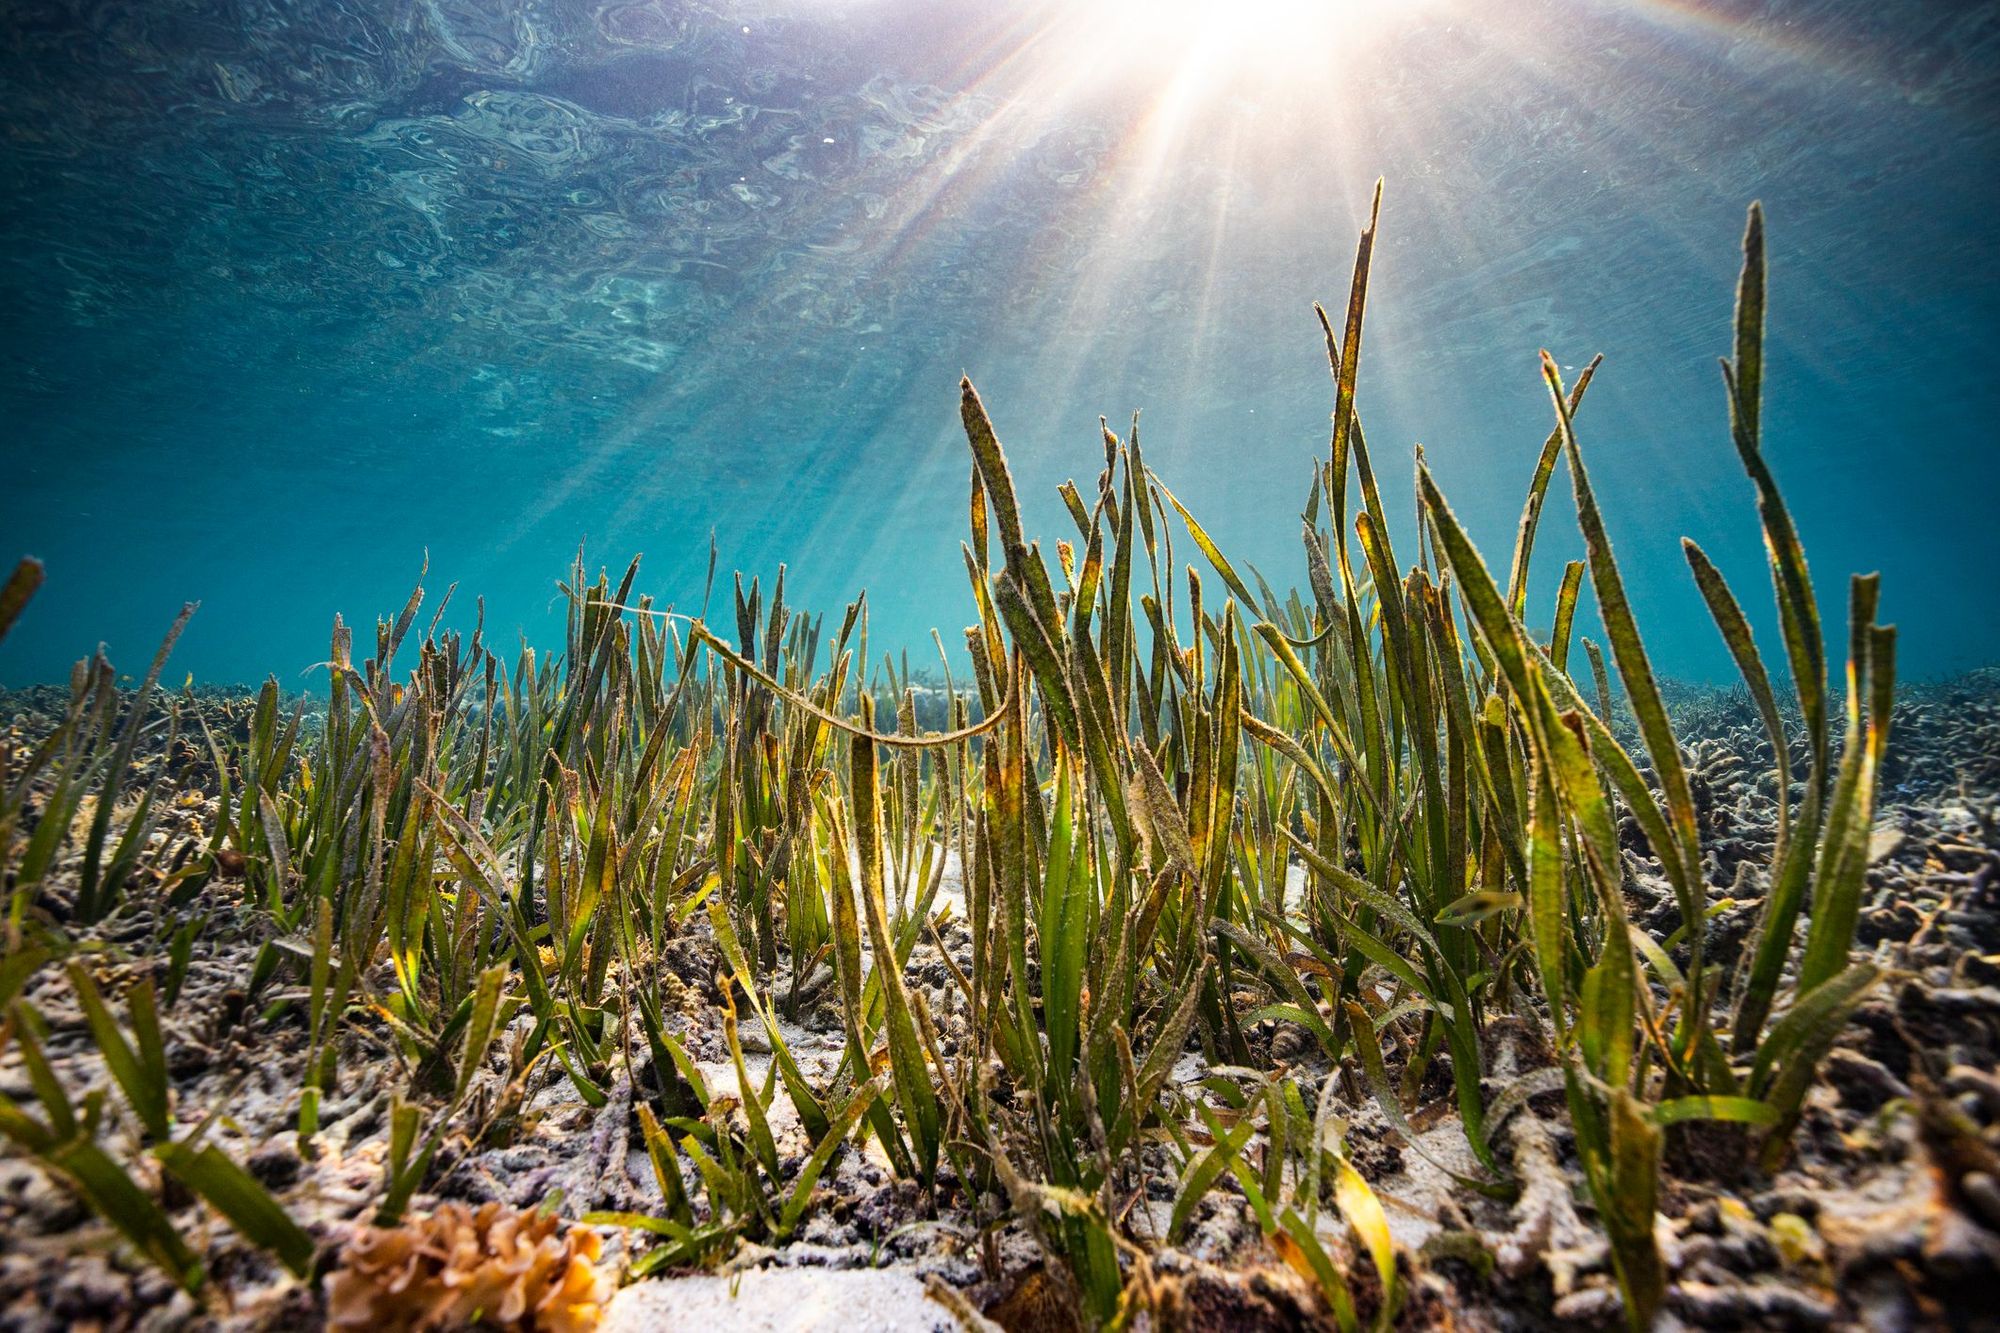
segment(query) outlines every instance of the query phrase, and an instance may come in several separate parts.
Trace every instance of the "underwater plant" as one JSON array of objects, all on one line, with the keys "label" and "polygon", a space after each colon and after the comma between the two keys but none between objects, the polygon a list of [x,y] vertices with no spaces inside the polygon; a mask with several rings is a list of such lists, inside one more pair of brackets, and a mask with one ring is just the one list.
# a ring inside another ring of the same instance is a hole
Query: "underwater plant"
[{"label": "underwater plant", "polygon": [[[1763,890],[1757,932],[1731,974],[1706,933],[1716,911],[1689,767],[1611,548],[1576,424],[1598,361],[1568,386],[1543,353],[1554,423],[1536,461],[1504,583],[1480,556],[1419,454],[1415,562],[1397,554],[1356,403],[1380,186],[1340,319],[1319,311],[1333,387],[1331,438],[1302,508],[1305,588],[1282,596],[1230,558],[1144,461],[1138,426],[1108,427],[1095,484],[1060,488],[1075,534],[1045,549],[1026,532],[1000,433],[969,380],[959,390],[968,447],[969,683],[920,691],[908,663],[869,668],[864,600],[835,626],[737,582],[731,632],[637,596],[635,560],[616,585],[571,567],[563,651],[502,664],[483,636],[415,629],[421,585],[356,665],[351,629],[335,621],[324,714],[285,708],[275,684],[222,736],[194,709],[212,763],[216,812],[204,846],[161,875],[154,929],[173,989],[207,920],[193,900],[214,875],[240,875],[263,932],[247,998],[304,1040],[296,1130],[309,1151],[360,1026],[396,1051],[377,1227],[348,1249],[357,1274],[425,1227],[486,1228],[485,1213],[402,1220],[457,1143],[507,1141],[549,1067],[590,1108],[629,1095],[660,1205],[586,1214],[647,1244],[634,1274],[701,1265],[796,1233],[842,1149],[867,1137],[927,1203],[1033,1236],[1063,1299],[1090,1327],[1126,1327],[1152,1298],[1151,1262],[1226,1180],[1342,1329],[1392,1322],[1406,1291],[1383,1210],[1343,1142],[1345,1091],[1360,1087],[1414,1151],[1427,1152],[1410,1116],[1433,1070],[1444,1076],[1471,1157],[1453,1178],[1498,1199],[1523,1188],[1496,1142],[1535,1091],[1560,1091],[1632,1327],[1649,1327],[1666,1294],[1654,1220],[1667,1136],[1730,1125],[1765,1172],[1783,1162],[1822,1058],[1882,972],[1851,957],[1894,686],[1894,629],[1878,625],[1875,578],[1854,579],[1842,741],[1813,584],[1761,439],[1765,265],[1761,211],[1751,208],[1726,385],[1734,444],[1757,494],[1803,752],[1735,594],[1693,541],[1685,558],[1770,738],[1780,812],[1774,853],[1730,892]],[[122,703],[107,666],[84,664],[55,733],[1,774],[0,851],[14,888],[0,994],[44,1119],[5,1103],[0,1126],[176,1272],[191,1256],[147,1186],[122,1173],[40,1054],[26,984],[132,903],[152,788],[110,837],[172,634],[143,686]],[[151,980],[128,989],[131,1041],[72,964],[94,1038],[161,1165],[300,1272],[313,1248],[277,1202],[194,1134],[172,1140]],[[1557,469],[1566,469],[1586,557],[1565,567],[1545,635],[1527,628],[1536,535]],[[1495,1025],[1531,1016],[1545,1057],[1493,1094]],[[839,1056],[811,1066],[793,1051],[786,1023],[822,1005],[837,1011]],[[734,1089],[703,1075],[684,1018],[690,1006],[718,1015]],[[73,905],[57,899],[51,875],[86,793],[97,792]],[[1167,1162],[1179,1180],[1163,1235],[1135,1224],[1147,1174]],[[1668,885],[1673,911],[1639,921],[1627,903],[1640,872]],[[40,579],[26,564],[0,595],[1,634]],[[1610,650],[1572,639],[1587,586]],[[782,1093],[805,1148],[783,1152],[772,1122]],[[707,976],[669,964],[691,940],[706,948]],[[356,1276],[334,1301],[344,1311],[376,1308]],[[1176,565],[1177,528],[1207,566]],[[920,949],[944,981],[913,980]],[[1192,1048],[1205,1073],[1173,1076]]]}]

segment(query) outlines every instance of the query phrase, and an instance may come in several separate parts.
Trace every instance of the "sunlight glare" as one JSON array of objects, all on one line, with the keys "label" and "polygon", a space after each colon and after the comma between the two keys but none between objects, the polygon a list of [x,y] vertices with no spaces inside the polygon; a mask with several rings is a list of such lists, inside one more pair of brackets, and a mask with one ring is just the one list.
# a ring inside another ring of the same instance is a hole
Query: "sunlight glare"
[{"label": "sunlight glare", "polygon": [[1276,79],[1314,68],[1323,68],[1329,56],[1382,33],[1426,6],[1429,0],[1077,0],[1075,38],[1087,44],[1097,58],[1113,66],[1139,67],[1155,73],[1169,69],[1182,76],[1197,68],[1208,78],[1225,81]]}]

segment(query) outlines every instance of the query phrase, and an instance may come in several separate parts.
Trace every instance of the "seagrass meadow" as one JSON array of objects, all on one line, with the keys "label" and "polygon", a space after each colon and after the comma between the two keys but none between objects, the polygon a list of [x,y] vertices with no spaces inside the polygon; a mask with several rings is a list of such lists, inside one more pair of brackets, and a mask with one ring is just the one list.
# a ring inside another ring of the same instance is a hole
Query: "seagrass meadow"
[{"label": "seagrass meadow", "polygon": [[[1634,617],[1590,472],[1590,366],[1568,383],[1544,354],[1549,424],[1505,565],[1482,559],[1419,455],[1417,541],[1395,550],[1356,402],[1376,223],[1362,231],[1346,303],[1322,312],[1333,425],[1301,506],[1303,590],[1280,594],[1230,557],[1144,460],[1139,423],[1102,429],[1102,472],[1060,490],[1074,529],[1050,541],[1027,532],[996,418],[965,381],[967,680],[870,657],[865,598],[831,618],[789,605],[783,575],[713,590],[696,615],[653,604],[636,561],[617,578],[569,571],[565,640],[505,657],[481,630],[449,631],[424,588],[362,635],[335,622],[320,696],[172,686],[177,620],[137,681],[95,656],[59,685],[7,694],[0,841],[7,893],[0,1022],[0,1320],[9,1326],[597,1329],[826,1315],[881,1328],[1973,1327],[1990,1318],[1999,1222],[2000,683],[1981,673],[1900,691],[1874,576],[1848,580],[1846,626],[1830,625],[1779,485],[1792,461],[1764,443],[1765,221],[1752,206],[1720,385],[1770,587],[1731,588],[1692,537],[1684,558],[1741,682],[1698,691],[1656,677]],[[1583,544],[1548,605],[1527,596],[1539,532],[1573,519]],[[23,560],[0,595],[0,635],[34,612],[42,567]],[[1779,641],[1757,642],[1743,602],[1775,598]]]}]

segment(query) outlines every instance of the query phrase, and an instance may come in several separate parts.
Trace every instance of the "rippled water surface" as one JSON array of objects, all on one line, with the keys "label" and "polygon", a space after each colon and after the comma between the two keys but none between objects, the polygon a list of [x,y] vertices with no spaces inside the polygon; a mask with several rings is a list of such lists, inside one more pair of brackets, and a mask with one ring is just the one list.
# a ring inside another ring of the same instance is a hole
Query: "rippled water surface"
[{"label": "rippled water surface", "polygon": [[[956,377],[969,372],[991,406],[1039,532],[1069,532],[1053,487],[1100,466],[1096,418],[1143,408],[1148,459],[1225,543],[1281,586],[1300,580],[1297,516],[1332,398],[1311,300],[1339,301],[1374,178],[1388,181],[1359,401],[1394,510],[1410,514],[1409,447],[1418,441],[1491,556],[1502,557],[1549,414],[1534,355],[1607,360],[1579,424],[1655,654],[1669,673],[1722,678],[1729,664],[1690,587],[1675,539],[1694,532],[1760,607],[1761,556],[1750,492],[1728,446],[1718,375],[1745,204],[1766,202],[1774,266],[1768,445],[1836,619],[1846,571],[1879,568],[1910,672],[1935,672],[2000,657],[1996,351],[2000,353],[2000,5],[1696,0],[1355,0],[1351,18],[1193,44],[1089,15],[1092,0],[1052,7],[998,0],[751,0],[738,4],[347,0],[72,0],[0,9],[0,557],[42,555],[50,583],[0,655],[0,680],[55,678],[100,639],[133,668],[185,598],[204,602],[175,661],[207,679],[305,678],[336,611],[362,623],[400,603],[428,551],[433,584],[485,595],[491,629],[552,640],[554,584],[580,541],[592,566],[646,553],[641,585],[687,609],[698,601],[712,531],[725,569],[789,573],[789,600],[835,609],[865,585],[878,644],[952,642],[970,614],[961,559],[967,461],[956,420]],[[1297,8],[1250,3],[1243,25],[1293,24]]]}]

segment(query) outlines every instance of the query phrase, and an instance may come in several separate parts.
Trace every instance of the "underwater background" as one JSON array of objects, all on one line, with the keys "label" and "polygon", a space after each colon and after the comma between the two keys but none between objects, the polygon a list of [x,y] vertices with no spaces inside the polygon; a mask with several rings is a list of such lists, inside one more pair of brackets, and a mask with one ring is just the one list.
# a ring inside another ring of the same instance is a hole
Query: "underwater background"
[{"label": "underwater background", "polygon": [[[40,555],[49,583],[0,653],[0,683],[59,679],[98,642],[136,672],[184,599],[202,601],[167,679],[314,681],[335,612],[362,626],[401,605],[428,552],[432,597],[456,581],[460,622],[481,594],[493,643],[560,644],[560,578],[581,541],[591,570],[645,553],[639,588],[697,611],[713,532],[722,573],[787,574],[787,602],[832,611],[866,587],[873,644],[926,661],[972,617],[959,545],[969,466],[956,411],[959,373],[977,383],[1012,459],[1032,536],[1072,535],[1054,488],[1103,466],[1096,419],[1142,410],[1146,459],[1219,539],[1281,589],[1300,581],[1299,515],[1333,398],[1312,300],[1340,301],[1375,178],[1387,178],[1358,405],[1406,541],[1415,442],[1492,562],[1503,561],[1550,411],[1535,353],[1547,346],[1567,371],[1606,355],[1577,423],[1656,665],[1683,679],[1734,678],[1677,548],[1695,534],[1753,608],[1768,607],[1752,493],[1729,444],[1720,377],[1745,205],[1765,201],[1773,285],[1764,442],[1812,557],[1837,642],[1844,571],[1878,569],[1908,677],[1999,659],[2000,4],[1687,0],[1347,0],[1293,33],[1299,5],[1231,5],[1250,52],[1219,53],[1201,25],[1137,24],[1118,0],[763,0],[699,3],[131,0],[5,5],[0,39],[0,558]],[[1550,523],[1540,573],[1552,584],[1576,539]]]}]

